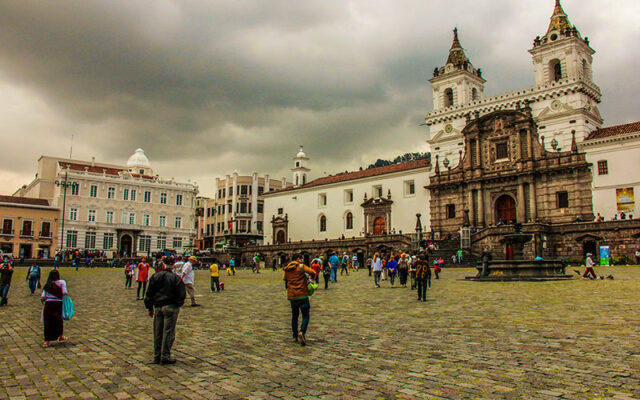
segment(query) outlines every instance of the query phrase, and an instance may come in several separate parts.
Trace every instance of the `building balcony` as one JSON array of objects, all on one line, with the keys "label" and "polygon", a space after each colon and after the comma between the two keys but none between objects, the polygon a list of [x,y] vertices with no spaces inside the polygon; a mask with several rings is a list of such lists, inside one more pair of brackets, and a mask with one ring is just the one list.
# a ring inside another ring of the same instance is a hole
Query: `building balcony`
[{"label": "building balcony", "polygon": [[0,236],[13,236],[14,234],[14,230],[3,230],[0,232]]},{"label": "building balcony", "polygon": [[21,231],[20,234],[21,237],[33,237],[33,231]]},{"label": "building balcony", "polygon": [[39,237],[41,239],[51,239],[52,237],[52,233],[50,232],[40,232]]}]

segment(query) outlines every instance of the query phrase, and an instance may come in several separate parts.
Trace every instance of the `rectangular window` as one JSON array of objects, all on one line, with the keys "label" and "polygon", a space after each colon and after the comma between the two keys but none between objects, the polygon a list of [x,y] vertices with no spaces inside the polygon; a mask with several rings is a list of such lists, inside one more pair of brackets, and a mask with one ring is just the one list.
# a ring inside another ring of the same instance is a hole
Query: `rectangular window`
[{"label": "rectangular window", "polygon": [[181,206],[183,202],[183,196],[181,194],[177,194],[179,195],[176,195],[176,205]]},{"label": "rectangular window", "polygon": [[264,204],[262,203],[258,203],[257,206],[257,211],[259,214],[264,212]]},{"label": "rectangular window", "polygon": [[258,186],[258,194],[259,196],[263,194],[264,192],[264,187],[260,186]]},{"label": "rectangular window", "polygon": [[3,222],[2,233],[5,235],[9,235],[13,234],[13,220],[11,219],[4,219]]},{"label": "rectangular window", "polygon": [[223,189],[222,190],[222,198],[226,197],[226,188],[225,188]]},{"label": "rectangular window", "polygon": [[278,214],[281,215],[283,214],[283,208],[278,208]]},{"label": "rectangular window", "polygon": [[88,209],[88,222],[95,222],[96,220],[96,210],[94,210],[90,209],[89,211]]},{"label": "rectangular window", "polygon": [[106,215],[105,222],[108,223],[113,223],[114,216],[114,212],[112,211],[106,211]]},{"label": "rectangular window", "polygon": [[346,204],[350,204],[353,203],[354,198],[353,191],[352,189],[348,189],[344,191],[344,201]]},{"label": "rectangular window", "polygon": [[76,221],[77,219],[78,213],[78,209],[76,208],[70,208],[69,213],[69,220],[72,221]]},{"label": "rectangular window", "polygon": [[76,195],[76,197],[79,193],[79,184],[75,182],[72,182],[71,185],[71,195]]},{"label": "rectangular window", "polygon": [[69,248],[77,248],[77,231],[69,230],[71,231],[67,231],[66,240],[66,247]]},{"label": "rectangular window", "polygon": [[150,251],[151,237],[147,235],[140,235],[138,241],[138,250],[141,252],[145,253],[149,253]]},{"label": "rectangular window", "polygon": [[144,194],[144,202],[146,203],[150,203],[151,201],[151,192],[149,191],[145,191]]},{"label": "rectangular window", "polygon": [[135,213],[131,212],[129,214],[128,223],[132,225],[135,224],[135,217],[136,217]]},{"label": "rectangular window", "polygon": [[131,193],[130,198],[131,201],[135,201],[136,199],[136,191],[135,189],[131,189]]},{"label": "rectangular window", "polygon": [[110,187],[108,188],[107,197],[109,199],[114,199],[115,197],[115,189],[114,187]]},{"label": "rectangular window", "polygon": [[160,203],[162,204],[166,204],[167,202],[167,193],[161,193],[160,196]]},{"label": "rectangular window", "polygon": [[503,142],[496,143],[496,160],[507,159],[508,159],[509,156],[508,151],[508,142],[505,141]]},{"label": "rectangular window", "polygon": [[46,237],[51,237],[51,223],[49,222],[42,222],[40,236],[43,237],[48,238]]},{"label": "rectangular window", "polygon": [[175,219],[174,228],[179,229],[181,228],[181,217],[175,217]]},{"label": "rectangular window", "polygon": [[174,237],[173,240],[173,247],[176,251],[177,250],[182,248],[182,238],[180,237]]},{"label": "rectangular window", "polygon": [[21,235],[24,236],[31,236],[33,235],[32,230],[32,221],[28,220],[24,220],[22,224],[22,228]]},{"label": "rectangular window", "polygon": [[404,182],[404,192],[405,196],[410,196],[415,194],[415,183],[413,180],[409,180]]},{"label": "rectangular window", "polygon": [[144,214],[143,217],[143,225],[145,226],[149,226],[150,224],[150,215],[148,214]]},{"label": "rectangular window", "polygon": [[562,192],[556,192],[557,208],[568,208],[569,206],[568,192],[564,191],[560,191]]},{"label": "rectangular window", "polygon": [[247,185],[242,185],[240,188],[240,194],[243,195],[247,195],[248,192]]},{"label": "rectangular window", "polygon": [[447,204],[446,207],[446,217],[449,219],[455,218],[455,204]]},{"label": "rectangular window", "polygon": [[123,190],[123,200],[127,201],[129,198],[129,190],[130,189],[126,188],[124,189]]},{"label": "rectangular window", "polygon": [[85,235],[85,249],[95,249],[96,247],[96,233],[94,232],[86,232]]},{"label": "rectangular window", "polygon": [[257,229],[259,233],[262,233],[263,231],[263,222],[261,221],[257,221]]},{"label": "rectangular window", "polygon": [[247,211],[247,204],[246,202],[242,202],[241,204],[240,202],[240,213],[246,213]]},{"label": "rectangular window", "polygon": [[97,193],[98,187],[97,185],[91,185],[90,190],[90,197],[97,197]]},{"label": "rectangular window", "polygon": [[114,234],[112,233],[104,233],[103,238],[103,249],[106,250],[111,249],[113,248],[114,238]]},{"label": "rectangular window", "polygon": [[162,250],[166,248],[166,236],[158,236],[157,241],[157,248],[160,250]]},{"label": "rectangular window", "polygon": [[245,220],[240,220],[239,223],[239,232],[246,232],[247,226],[247,221]]},{"label": "rectangular window", "polygon": [[597,162],[598,171],[598,175],[607,175],[608,173],[608,161],[606,160],[601,160]]},{"label": "rectangular window", "polygon": [[159,216],[159,227],[166,227],[166,216]]},{"label": "rectangular window", "polygon": [[382,185],[374,185],[372,189],[372,197],[377,198],[381,198],[383,195],[383,190]]},{"label": "rectangular window", "polygon": [[230,197],[234,196],[233,195],[233,186],[231,186],[230,188],[229,186],[228,195]]},{"label": "rectangular window", "polygon": [[327,203],[327,197],[326,193],[323,193],[318,195],[318,207],[326,207]]}]

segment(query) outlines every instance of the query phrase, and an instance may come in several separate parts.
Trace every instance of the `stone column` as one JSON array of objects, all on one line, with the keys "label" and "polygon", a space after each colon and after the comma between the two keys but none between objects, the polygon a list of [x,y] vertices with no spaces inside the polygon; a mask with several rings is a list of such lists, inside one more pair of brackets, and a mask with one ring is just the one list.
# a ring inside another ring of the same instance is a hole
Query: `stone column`
[{"label": "stone column", "polygon": [[270,179],[268,174],[266,174],[264,180],[264,193],[267,193],[269,190],[269,185]]},{"label": "stone column", "polygon": [[252,214],[251,225],[249,229],[250,232],[257,232],[257,221],[258,217],[257,212],[258,186],[258,173],[254,172],[252,176],[252,198],[251,196]]},{"label": "stone column", "polygon": [[530,184],[530,194],[531,198],[530,200],[531,218],[534,223],[537,218],[537,214],[536,193],[535,184],[535,180],[534,178]]},{"label": "stone column", "polygon": [[517,189],[517,193],[518,199],[516,205],[516,218],[519,223],[525,222],[525,208],[524,189],[523,182],[519,181]]},{"label": "stone column", "polygon": [[481,185],[478,191],[477,199],[478,203],[478,224],[481,226],[485,226],[486,224],[484,205],[484,191]]}]

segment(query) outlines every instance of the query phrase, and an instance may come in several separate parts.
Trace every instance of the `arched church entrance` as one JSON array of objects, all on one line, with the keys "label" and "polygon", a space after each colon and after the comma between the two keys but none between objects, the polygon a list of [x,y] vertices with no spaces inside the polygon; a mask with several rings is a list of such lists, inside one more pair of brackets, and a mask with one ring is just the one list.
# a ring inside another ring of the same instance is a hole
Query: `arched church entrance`
[{"label": "arched church entrance", "polygon": [[497,199],[495,204],[496,212],[496,223],[516,223],[516,205],[515,201],[512,196],[506,195],[502,195]]},{"label": "arched church entrance", "polygon": [[126,234],[124,234],[120,239],[120,241],[119,252],[121,256],[130,257],[132,254],[132,247],[133,239],[130,235]]},{"label": "arched church entrance", "polygon": [[281,244],[286,243],[285,233],[284,230],[280,230],[277,232],[276,243]]},{"label": "arched church entrance", "polygon": [[374,220],[373,233],[375,235],[382,235],[386,227],[385,219],[381,217],[379,217]]}]

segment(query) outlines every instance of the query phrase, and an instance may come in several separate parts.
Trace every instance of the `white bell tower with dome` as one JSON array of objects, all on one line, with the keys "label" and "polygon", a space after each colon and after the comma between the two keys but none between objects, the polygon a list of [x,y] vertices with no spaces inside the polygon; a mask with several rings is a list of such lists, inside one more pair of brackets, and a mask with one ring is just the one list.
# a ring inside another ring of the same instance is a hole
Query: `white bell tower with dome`
[{"label": "white bell tower with dome", "polygon": [[145,154],[143,148],[138,148],[129,158],[126,165],[129,172],[135,174],[150,176],[153,176],[153,171],[150,166],[149,158]]},{"label": "white bell tower with dome", "polygon": [[303,150],[303,146],[300,146],[299,151],[294,159],[294,168],[292,168],[293,176],[293,183],[295,187],[305,185],[308,181],[308,174],[310,170],[307,166],[308,158]]}]

